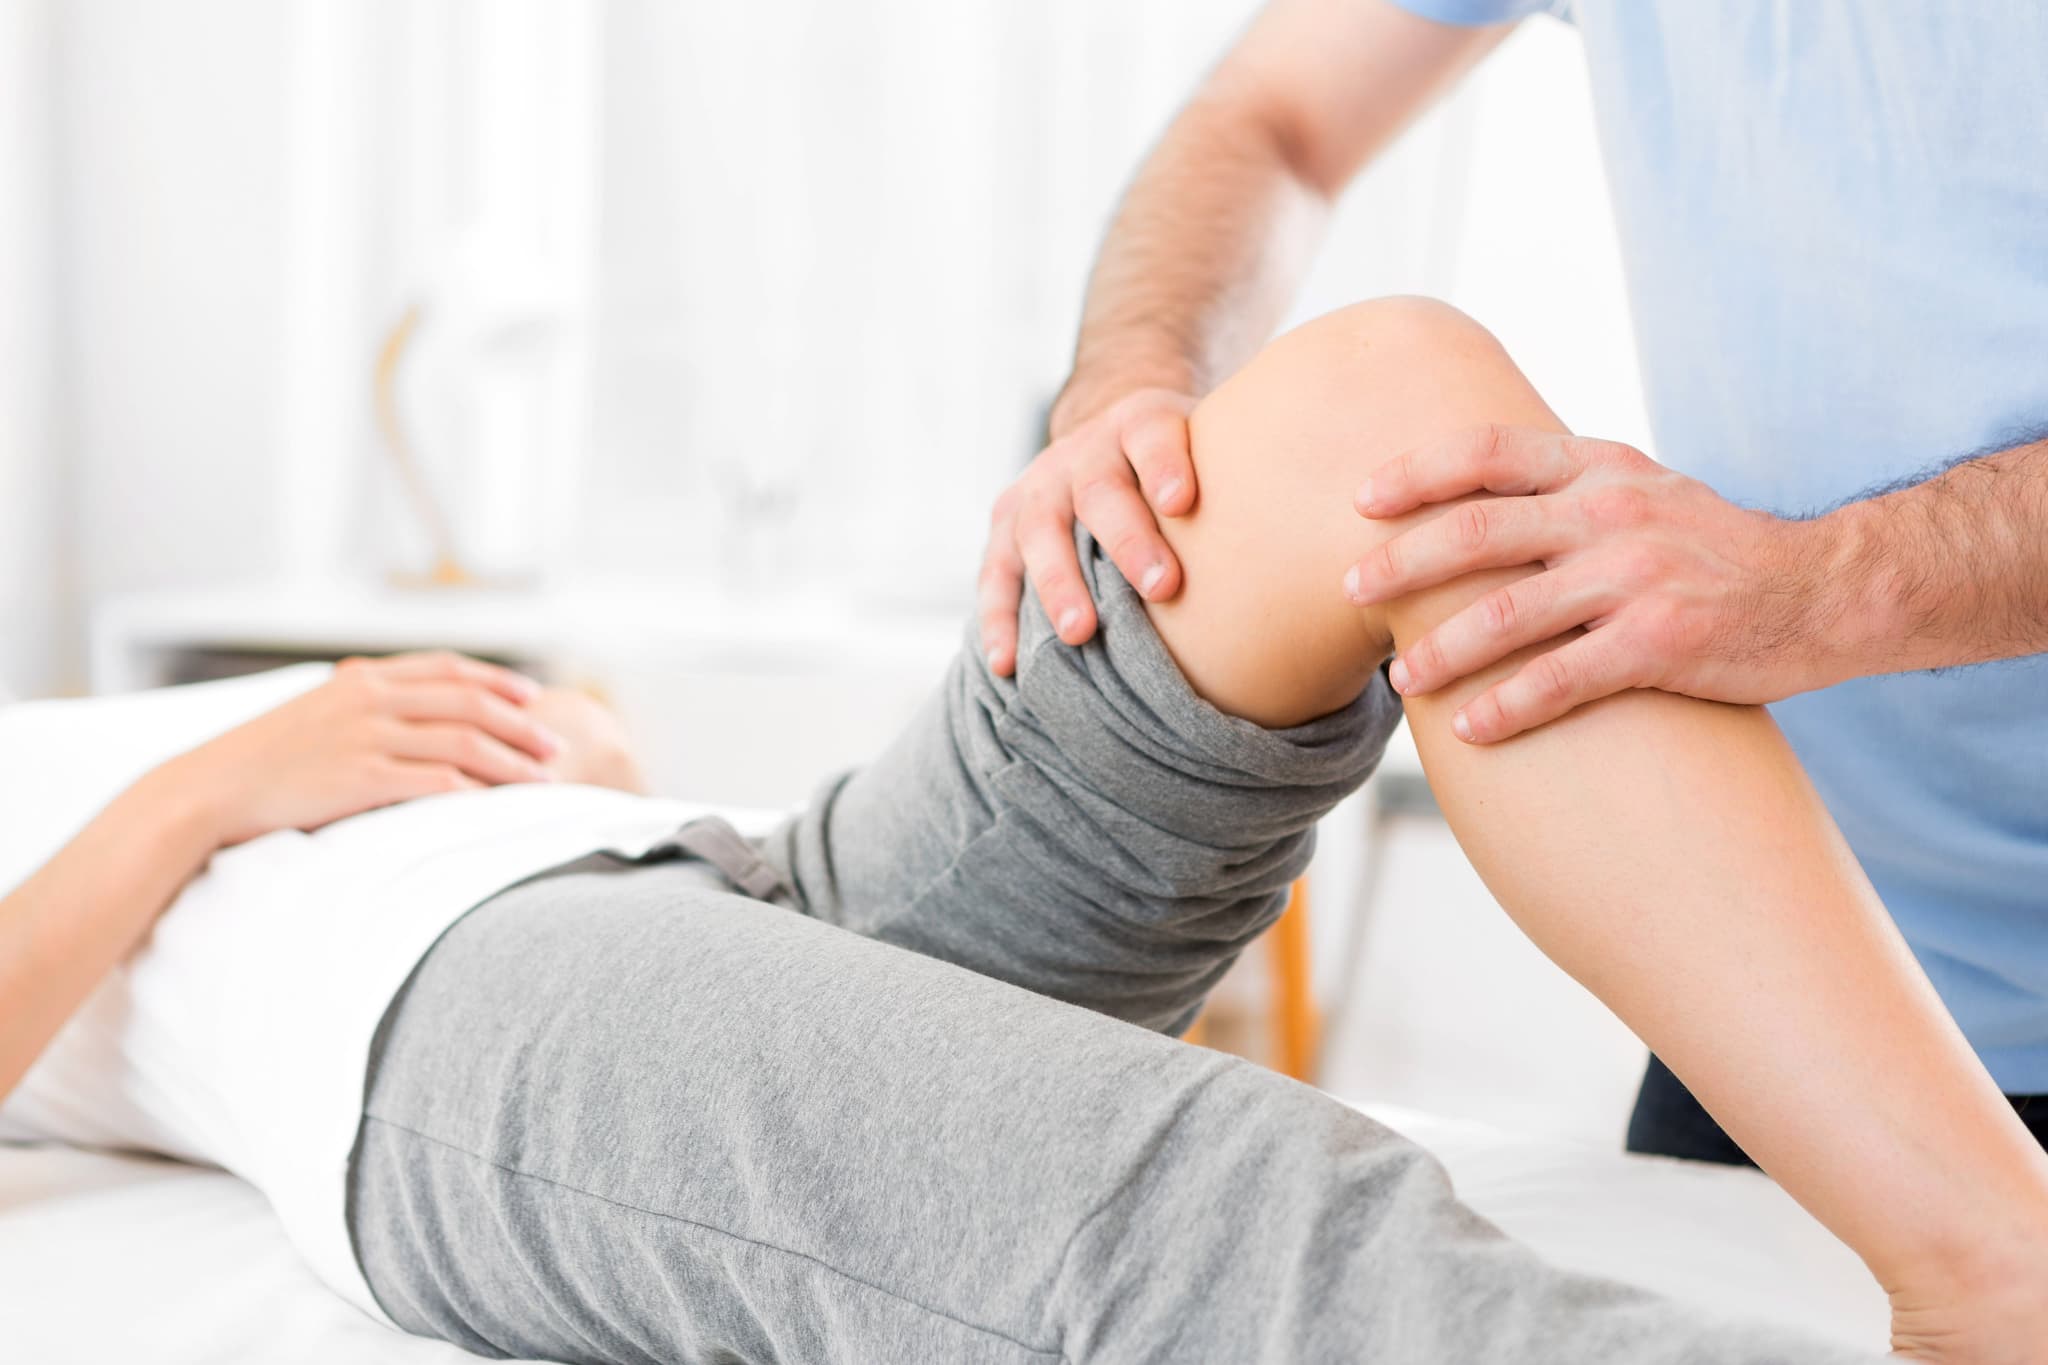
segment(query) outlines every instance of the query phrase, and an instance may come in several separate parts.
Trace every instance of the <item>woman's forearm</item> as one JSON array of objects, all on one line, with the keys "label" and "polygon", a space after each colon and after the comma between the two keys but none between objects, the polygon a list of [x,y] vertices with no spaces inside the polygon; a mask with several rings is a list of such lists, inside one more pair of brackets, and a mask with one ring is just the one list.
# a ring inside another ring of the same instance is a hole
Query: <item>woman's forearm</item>
[{"label": "woman's forearm", "polygon": [[10,1091],[61,1027],[219,848],[287,828],[312,829],[378,806],[510,782],[549,781],[559,777],[629,786],[639,778],[615,718],[592,701],[562,694],[549,698],[535,682],[497,666],[443,652],[344,662],[322,684],[162,765],[122,793],[29,880],[0,900],[0,1098]]},{"label": "woman's forearm", "polygon": [[7,1095],[74,1011],[145,934],[151,923],[205,864],[219,844],[219,819],[213,807],[192,791],[180,790],[175,764],[148,775],[115,799],[53,858],[0,903],[0,1096]]}]

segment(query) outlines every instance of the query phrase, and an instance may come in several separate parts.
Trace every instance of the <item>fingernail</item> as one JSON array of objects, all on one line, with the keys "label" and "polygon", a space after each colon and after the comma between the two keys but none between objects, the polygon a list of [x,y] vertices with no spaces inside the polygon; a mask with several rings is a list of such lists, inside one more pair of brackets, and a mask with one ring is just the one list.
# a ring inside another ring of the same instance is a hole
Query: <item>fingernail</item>
[{"label": "fingernail", "polygon": [[1460,710],[1454,714],[1451,724],[1455,735],[1461,740],[1468,743],[1473,742],[1473,735],[1471,725],[1464,712]]},{"label": "fingernail", "polygon": [[1389,678],[1394,690],[1404,695],[1408,692],[1410,685],[1410,675],[1404,659],[1396,657],[1389,669]]},{"label": "fingernail", "polygon": [[1360,511],[1369,512],[1373,510],[1374,504],[1374,493],[1372,481],[1368,480],[1360,485],[1355,496],[1355,504]]},{"label": "fingernail", "polygon": [[1078,629],[1082,620],[1082,611],[1077,607],[1070,607],[1061,613],[1056,624],[1057,633],[1064,639]]},{"label": "fingernail", "polygon": [[1361,575],[1359,567],[1355,565],[1346,571],[1343,581],[1343,588],[1346,595],[1355,602],[1363,602],[1363,598],[1361,586]]},{"label": "fingernail", "polygon": [[1184,482],[1178,478],[1173,478],[1160,486],[1157,495],[1157,505],[1162,508],[1174,502],[1184,488]]},{"label": "fingernail", "polygon": [[515,681],[515,687],[524,702],[530,702],[538,698],[543,690],[540,684],[534,680],[522,674],[516,674],[511,675]]},{"label": "fingernail", "polygon": [[1139,588],[1141,595],[1149,598],[1163,580],[1166,573],[1166,566],[1162,563],[1155,562],[1145,570],[1140,579]]},{"label": "fingernail", "polygon": [[536,740],[545,752],[544,757],[551,758],[562,752],[566,745],[566,741],[553,731],[545,727],[537,727],[535,733]]}]

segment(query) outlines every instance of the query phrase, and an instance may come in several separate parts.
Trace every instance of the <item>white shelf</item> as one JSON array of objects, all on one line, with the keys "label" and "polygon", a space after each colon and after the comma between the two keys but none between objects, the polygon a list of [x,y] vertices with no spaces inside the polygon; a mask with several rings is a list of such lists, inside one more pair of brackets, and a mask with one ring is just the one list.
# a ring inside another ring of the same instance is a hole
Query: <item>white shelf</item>
[{"label": "white shelf", "polygon": [[639,579],[623,585],[592,584],[565,591],[411,590],[344,584],[281,588],[264,585],[132,594],[107,599],[92,613],[91,687],[100,694],[162,685],[176,655],[194,650],[316,655],[449,648],[566,672],[610,660],[641,658],[809,669],[822,658],[944,661],[958,644],[965,617],[936,609],[879,607],[831,597],[743,598],[690,585],[656,586]]},{"label": "white shelf", "polygon": [[931,692],[959,647],[966,616],[960,611],[880,605],[830,597],[744,598],[686,585],[663,587],[637,580],[629,585],[588,584],[558,592],[410,591],[344,584],[151,592],[108,599],[92,614],[91,685],[100,694],[157,687],[198,671],[245,671],[269,661],[443,647],[504,660],[549,681],[595,683],[618,705],[658,791],[705,800],[760,806],[797,804],[828,774],[870,758],[893,739]]}]

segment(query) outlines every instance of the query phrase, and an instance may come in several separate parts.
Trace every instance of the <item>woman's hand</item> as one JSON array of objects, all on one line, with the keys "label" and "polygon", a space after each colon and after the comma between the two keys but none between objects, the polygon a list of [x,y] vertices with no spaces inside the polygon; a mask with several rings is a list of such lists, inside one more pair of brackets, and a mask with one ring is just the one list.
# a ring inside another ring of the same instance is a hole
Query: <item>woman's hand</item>
[{"label": "woman's hand", "polygon": [[367,810],[425,796],[503,784],[554,780],[546,764],[566,747],[531,707],[542,693],[538,684],[506,669],[453,654],[437,653],[344,661],[326,683],[165,765],[173,789],[212,814],[218,846],[234,845],[286,827],[309,830]]},{"label": "woman's hand", "polygon": [[345,662],[323,685],[149,772],[114,800],[51,860],[0,903],[0,1100],[25,1072],[66,1020],[217,849],[285,828],[312,829],[356,813],[422,796],[505,783],[551,780],[545,765],[566,748],[536,712],[539,685],[505,669],[447,653]]},{"label": "woman's hand", "polygon": [[585,691],[552,687],[544,690],[530,706],[535,717],[562,739],[562,748],[547,765],[557,780],[611,788],[635,794],[647,794],[647,785],[623,726],[615,712],[604,701]]}]

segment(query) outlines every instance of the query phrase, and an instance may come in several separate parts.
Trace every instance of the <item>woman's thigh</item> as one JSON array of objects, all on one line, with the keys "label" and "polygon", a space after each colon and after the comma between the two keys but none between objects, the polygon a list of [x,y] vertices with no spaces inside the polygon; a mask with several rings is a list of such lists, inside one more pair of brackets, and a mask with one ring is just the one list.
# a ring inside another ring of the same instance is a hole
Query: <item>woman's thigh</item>
[{"label": "woman's thigh", "polygon": [[483,1350],[568,1360],[1026,1360],[1058,1354],[1062,1259],[1078,1228],[1121,1187],[1183,1111],[1235,1063],[732,893],[701,864],[670,864],[549,877],[506,892],[457,924],[423,963],[386,1022],[373,1066],[351,1192],[351,1226],[365,1272],[382,1305],[407,1329]]},{"label": "woman's thigh", "polygon": [[548,877],[508,891],[459,922],[423,962],[381,1030],[350,1187],[350,1227],[368,1284],[400,1326],[486,1353],[566,1361],[754,1362],[843,1360],[964,1363],[1374,1360],[1659,1365],[1822,1359],[1766,1330],[1708,1323],[1647,1294],[1551,1269],[1458,1204],[1440,1167],[1422,1150],[1339,1103],[1273,1073],[730,893],[703,865],[676,863]]}]

